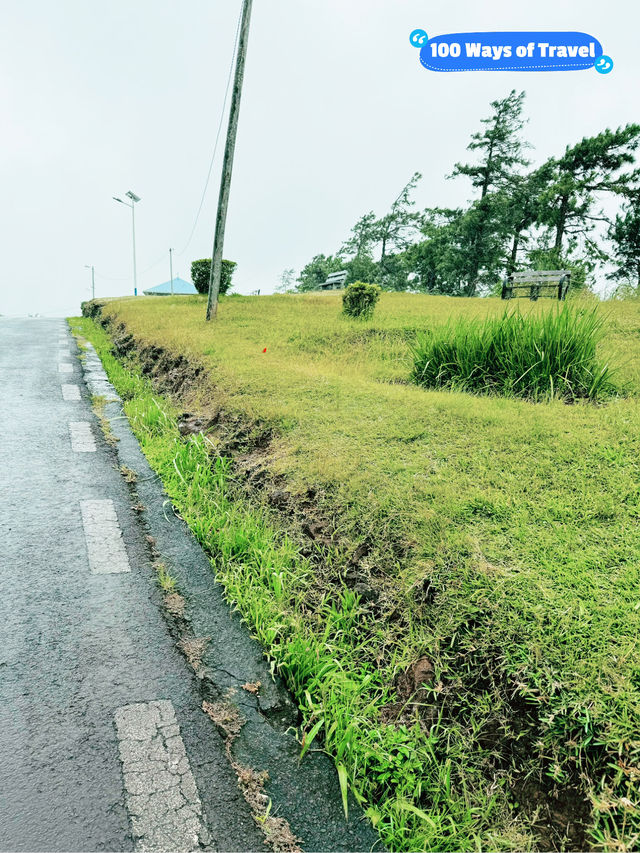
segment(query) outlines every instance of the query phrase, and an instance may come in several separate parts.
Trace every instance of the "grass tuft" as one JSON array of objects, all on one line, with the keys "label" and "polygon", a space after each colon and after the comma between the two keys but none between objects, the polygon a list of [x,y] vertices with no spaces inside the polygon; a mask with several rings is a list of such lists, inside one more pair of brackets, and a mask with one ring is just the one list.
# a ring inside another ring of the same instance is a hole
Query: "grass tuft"
[{"label": "grass tuft", "polygon": [[418,336],[412,348],[414,363],[412,377],[416,383],[428,388],[447,388],[455,390],[522,398],[537,401],[557,399],[572,401],[579,399],[596,400],[615,392],[610,365],[597,356],[597,347],[606,334],[605,320],[597,307],[577,309],[566,303],[550,311],[524,314],[517,310],[508,310],[500,317],[475,318],[459,317]]}]

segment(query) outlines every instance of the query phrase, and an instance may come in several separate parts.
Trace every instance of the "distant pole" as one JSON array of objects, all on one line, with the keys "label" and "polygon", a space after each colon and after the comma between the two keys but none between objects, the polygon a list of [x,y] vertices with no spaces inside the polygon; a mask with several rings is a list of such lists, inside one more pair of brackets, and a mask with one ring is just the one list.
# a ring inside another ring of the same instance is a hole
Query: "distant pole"
[{"label": "distant pole", "polygon": [[118,197],[113,197],[114,200],[125,205],[130,207],[132,211],[132,226],[133,248],[133,266],[134,288],[134,295],[137,295],[137,280],[136,257],[135,226],[135,204],[142,199],[132,191],[127,191],[126,196],[132,201],[126,202]]},{"label": "distant pole", "polygon": [[131,206],[132,214],[132,226],[133,248],[133,265],[134,287],[134,295],[137,295],[137,279],[136,256],[135,226],[135,203],[132,202]]},{"label": "distant pole", "polygon": [[217,315],[218,300],[221,278],[224,237],[229,197],[241,97],[252,4],[252,0],[243,0],[242,16],[231,104],[221,179],[209,284],[206,319],[209,320]]},{"label": "distant pole", "polygon": [[171,286],[171,295],[174,295],[173,275],[172,264],[172,248],[170,248],[169,251],[170,266]]},{"label": "distant pole", "polygon": [[92,265],[84,265],[86,269],[91,269],[92,288],[92,300],[95,299],[95,279],[94,266]]}]

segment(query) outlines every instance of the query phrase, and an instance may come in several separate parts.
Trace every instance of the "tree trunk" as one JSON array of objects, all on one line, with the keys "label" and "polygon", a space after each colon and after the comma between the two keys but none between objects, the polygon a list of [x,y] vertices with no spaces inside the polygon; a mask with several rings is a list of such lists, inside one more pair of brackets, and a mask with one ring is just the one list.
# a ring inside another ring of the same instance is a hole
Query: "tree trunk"
[{"label": "tree trunk", "polygon": [[382,239],[381,255],[380,262],[380,268],[381,272],[384,272],[384,266],[386,255],[386,251],[387,235],[385,234]]},{"label": "tree trunk", "polygon": [[513,239],[511,254],[508,265],[508,269],[507,271],[510,276],[515,270],[520,239],[520,230],[516,230],[514,234]]},{"label": "tree trunk", "polygon": [[493,139],[490,143],[487,155],[486,169],[481,191],[481,200],[483,200],[487,194],[489,185],[491,172],[493,164],[493,156],[494,142]]},{"label": "tree trunk", "polygon": [[566,225],[566,218],[567,214],[569,197],[565,194],[561,199],[560,214],[556,229],[556,237],[554,249],[561,254],[562,247],[562,243]]}]

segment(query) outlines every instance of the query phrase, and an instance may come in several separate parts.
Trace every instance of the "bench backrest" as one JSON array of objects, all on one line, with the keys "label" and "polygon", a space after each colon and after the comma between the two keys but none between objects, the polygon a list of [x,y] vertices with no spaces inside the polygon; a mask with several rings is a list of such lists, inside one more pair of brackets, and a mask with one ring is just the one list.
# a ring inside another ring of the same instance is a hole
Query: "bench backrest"
[{"label": "bench backrest", "polygon": [[329,274],[325,282],[318,285],[323,289],[337,289],[343,286],[348,275],[348,271],[344,270]]},{"label": "bench backrest", "polygon": [[527,282],[538,283],[559,283],[560,279],[571,274],[569,270],[545,270],[541,271],[529,270],[531,271],[517,272],[512,274],[511,279],[514,283],[523,283]]},{"label": "bench backrest", "polygon": [[569,287],[571,274],[569,270],[528,270],[530,271],[517,272],[510,275],[505,279],[501,292],[502,299],[509,299],[520,296],[528,296],[533,302],[541,296],[550,296],[561,300],[565,300]]}]

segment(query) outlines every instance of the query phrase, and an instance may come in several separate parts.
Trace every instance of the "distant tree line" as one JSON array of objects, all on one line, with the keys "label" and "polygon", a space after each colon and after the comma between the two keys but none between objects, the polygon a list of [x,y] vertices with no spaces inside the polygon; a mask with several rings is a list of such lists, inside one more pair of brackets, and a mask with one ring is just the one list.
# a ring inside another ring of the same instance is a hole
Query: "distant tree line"
[{"label": "distant tree line", "polygon": [[[513,91],[506,98],[492,102],[490,115],[482,121],[483,129],[473,134],[467,149],[477,155],[473,163],[456,163],[449,178],[463,176],[469,179],[474,196],[466,207],[416,210],[412,195],[422,175],[416,171],[381,219],[373,211],[364,214],[353,227],[348,238],[334,255],[317,254],[301,271],[295,289],[302,291],[316,289],[332,271],[348,270],[347,282],[362,281],[376,283],[386,289],[469,296],[495,292],[505,274],[522,269],[571,269],[573,285],[588,286],[598,265],[610,264],[609,277],[640,293],[640,170],[635,168],[635,152],[640,142],[640,124],[631,124],[586,138],[532,170],[525,154],[531,146],[522,139],[524,94]],[[604,199],[615,198],[619,210],[613,220],[602,211]]]}]

